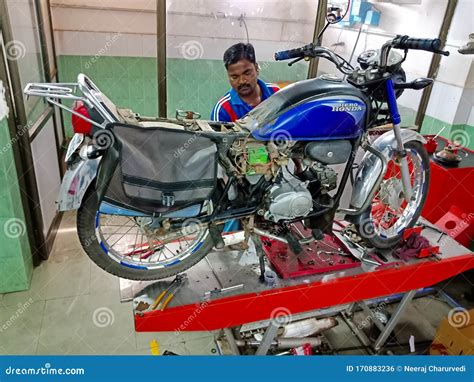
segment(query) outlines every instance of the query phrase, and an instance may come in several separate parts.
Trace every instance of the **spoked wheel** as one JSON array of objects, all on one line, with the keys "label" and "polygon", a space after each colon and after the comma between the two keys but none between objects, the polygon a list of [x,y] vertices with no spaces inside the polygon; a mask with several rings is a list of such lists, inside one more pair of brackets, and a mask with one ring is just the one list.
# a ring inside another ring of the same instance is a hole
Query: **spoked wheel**
[{"label": "spoked wheel", "polygon": [[405,146],[412,189],[412,198],[407,202],[404,197],[400,164],[393,159],[388,162],[387,171],[381,184],[374,196],[370,208],[365,212],[357,226],[360,235],[370,244],[378,248],[388,248],[397,245],[403,237],[403,231],[407,228],[413,226],[419,218],[425,202],[429,186],[430,172],[429,158],[422,144],[416,141],[409,141]]},{"label": "spoked wheel", "polygon": [[[206,227],[199,224],[198,220],[193,218],[177,220],[182,223],[182,227],[178,229],[164,229],[157,226],[155,221],[149,217],[134,217],[119,215],[100,214],[96,193],[89,194],[78,212],[77,223],[79,237],[82,245],[87,254],[95,263],[108,272],[123,278],[138,280],[155,280],[169,277],[184,271],[198,262],[212,250],[213,242]],[[201,213],[212,213],[212,202],[206,202],[203,206]]]}]

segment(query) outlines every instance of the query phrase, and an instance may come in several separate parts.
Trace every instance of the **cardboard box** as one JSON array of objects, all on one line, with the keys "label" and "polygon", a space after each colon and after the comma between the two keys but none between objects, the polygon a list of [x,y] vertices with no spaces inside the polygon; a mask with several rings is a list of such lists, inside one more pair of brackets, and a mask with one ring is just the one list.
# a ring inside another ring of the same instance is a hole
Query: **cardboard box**
[{"label": "cardboard box", "polygon": [[469,310],[453,309],[447,317],[441,321],[430,349],[430,355],[474,355],[474,309]]}]

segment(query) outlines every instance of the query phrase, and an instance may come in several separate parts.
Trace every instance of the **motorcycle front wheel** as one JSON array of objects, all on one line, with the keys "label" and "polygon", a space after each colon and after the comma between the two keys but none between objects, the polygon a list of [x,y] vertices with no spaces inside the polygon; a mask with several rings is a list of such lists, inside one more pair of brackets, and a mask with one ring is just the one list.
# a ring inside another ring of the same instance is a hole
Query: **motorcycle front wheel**
[{"label": "motorcycle front wheel", "polygon": [[383,180],[375,193],[370,206],[363,214],[356,225],[359,235],[369,244],[377,248],[395,248],[402,239],[404,230],[415,225],[420,216],[427,197],[430,179],[430,162],[428,154],[421,143],[416,141],[410,141],[405,144],[405,149],[407,153],[407,158],[413,195],[409,203],[404,199],[400,165],[394,160],[390,160]]},{"label": "motorcycle front wheel", "polygon": [[[151,227],[152,219],[145,217],[134,217],[103,214],[99,212],[99,204],[96,192],[92,190],[86,194],[77,215],[77,230],[81,245],[91,260],[107,272],[122,278],[133,280],[157,280],[167,278],[183,272],[197,263],[207,255],[213,248],[214,244],[207,227],[199,225],[197,220],[193,218],[183,220],[181,229],[161,232],[156,228]],[[212,213],[212,202],[206,202],[201,213]]]}]

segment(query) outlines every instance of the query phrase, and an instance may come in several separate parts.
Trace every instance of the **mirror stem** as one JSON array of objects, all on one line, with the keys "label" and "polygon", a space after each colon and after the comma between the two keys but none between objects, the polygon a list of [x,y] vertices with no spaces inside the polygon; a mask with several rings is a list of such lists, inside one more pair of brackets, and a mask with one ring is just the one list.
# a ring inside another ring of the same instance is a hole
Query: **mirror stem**
[{"label": "mirror stem", "polygon": [[320,46],[321,46],[321,38],[323,34],[330,24],[329,22],[326,22],[326,24],[319,34],[318,33],[317,41],[317,45]]}]

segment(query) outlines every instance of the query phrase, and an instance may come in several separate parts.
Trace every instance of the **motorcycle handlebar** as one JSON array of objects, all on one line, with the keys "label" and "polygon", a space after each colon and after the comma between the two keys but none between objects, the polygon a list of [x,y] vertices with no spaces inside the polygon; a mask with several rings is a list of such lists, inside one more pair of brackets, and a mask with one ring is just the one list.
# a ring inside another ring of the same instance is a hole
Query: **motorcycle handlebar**
[{"label": "motorcycle handlebar", "polygon": [[399,35],[393,39],[391,44],[392,48],[401,49],[405,49],[422,50],[434,53],[442,54],[449,57],[449,52],[441,50],[441,42],[440,38],[432,39],[410,38],[409,36],[403,36]]}]

